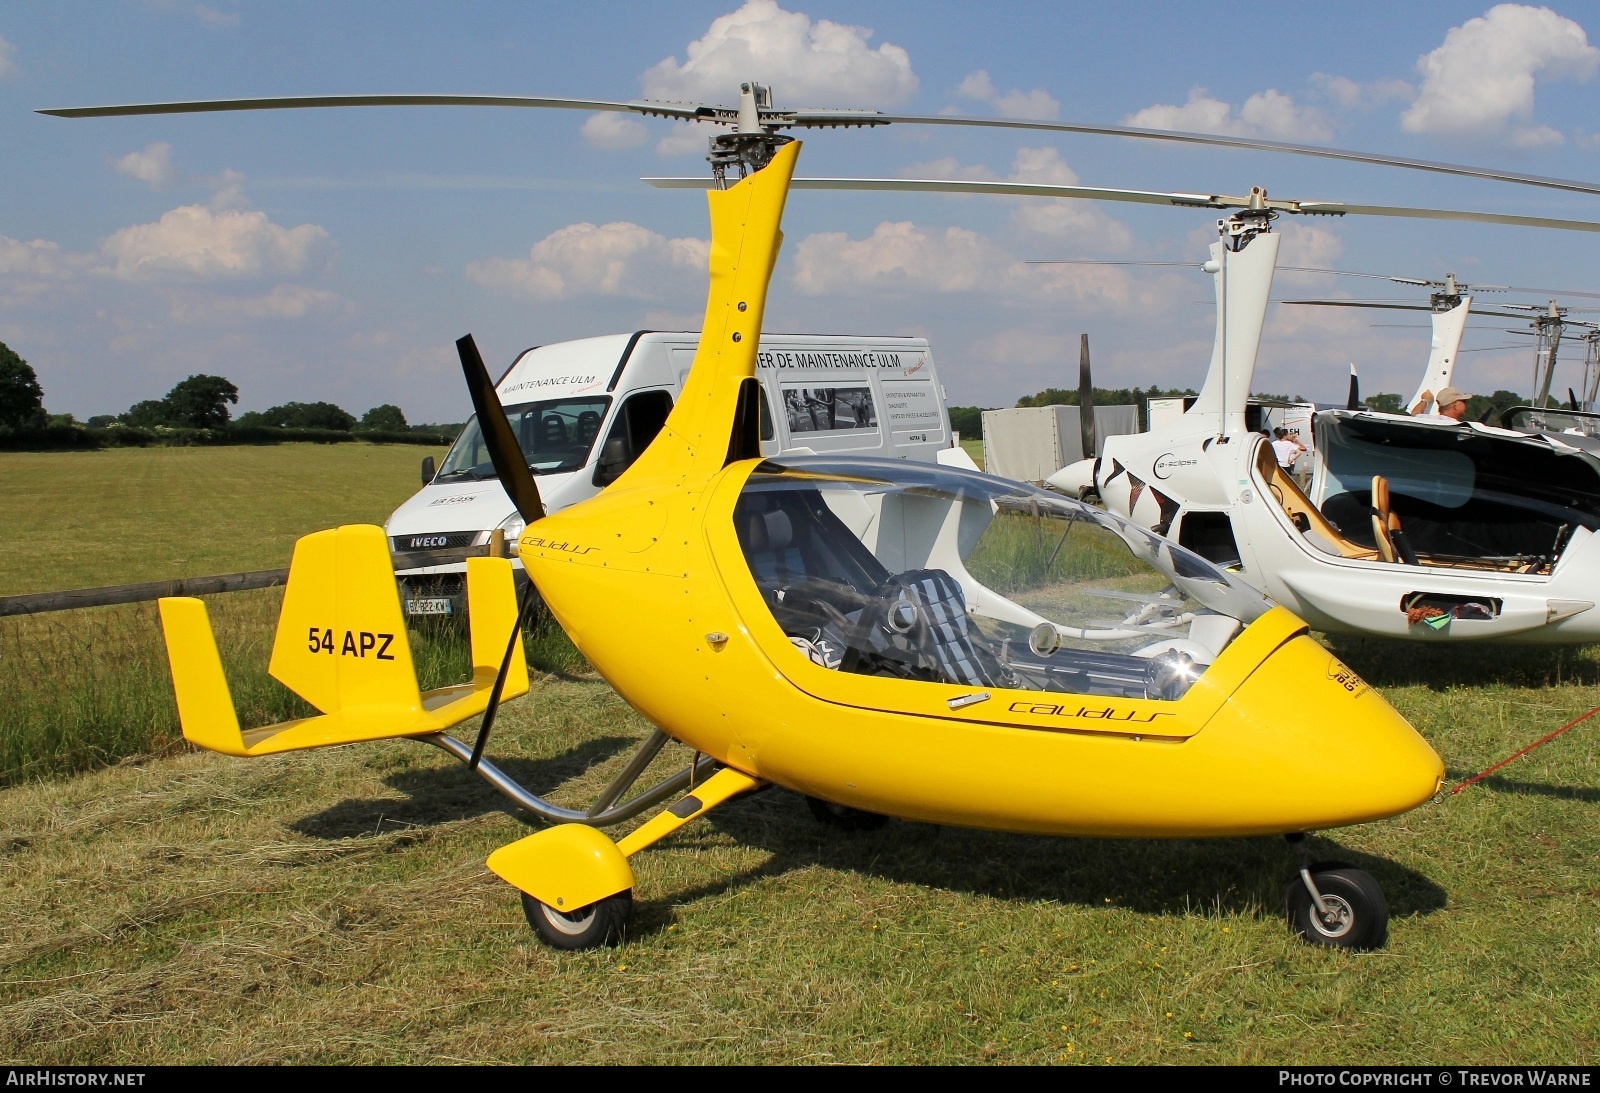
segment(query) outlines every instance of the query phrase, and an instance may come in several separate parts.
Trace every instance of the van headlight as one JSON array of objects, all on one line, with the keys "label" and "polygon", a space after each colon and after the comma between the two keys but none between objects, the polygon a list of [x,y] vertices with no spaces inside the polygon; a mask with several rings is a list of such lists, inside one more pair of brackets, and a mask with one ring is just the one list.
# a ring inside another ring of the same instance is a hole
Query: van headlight
[{"label": "van headlight", "polygon": [[506,542],[508,546],[515,543],[525,529],[526,523],[521,514],[513,514],[499,524],[498,528],[503,531]]}]

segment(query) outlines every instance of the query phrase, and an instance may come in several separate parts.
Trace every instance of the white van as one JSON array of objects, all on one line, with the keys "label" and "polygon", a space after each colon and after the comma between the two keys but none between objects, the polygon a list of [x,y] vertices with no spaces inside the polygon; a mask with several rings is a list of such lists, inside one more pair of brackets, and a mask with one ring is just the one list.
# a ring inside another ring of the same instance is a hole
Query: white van
[{"label": "white van", "polygon": [[[698,346],[699,333],[642,331],[553,344],[524,351],[497,384],[497,392],[537,479],[545,508],[552,512],[593,496],[622,473],[657,434],[681,389]],[[757,357],[761,393],[761,451],[767,456],[786,451],[896,457],[974,466],[952,439],[944,397],[926,339],[801,335],[762,335]],[[524,525],[497,479],[476,420],[469,421],[435,473],[431,458],[423,462],[423,488],[394,512],[386,525],[409,614],[453,614],[463,610],[462,565],[407,566],[407,554],[487,544],[498,528],[512,548]]]}]

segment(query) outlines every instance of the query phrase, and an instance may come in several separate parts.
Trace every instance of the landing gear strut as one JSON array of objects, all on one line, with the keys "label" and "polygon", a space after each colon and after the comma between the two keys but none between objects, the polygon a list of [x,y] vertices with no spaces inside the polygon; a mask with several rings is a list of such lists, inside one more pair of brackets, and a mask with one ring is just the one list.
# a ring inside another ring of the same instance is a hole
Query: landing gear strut
[{"label": "landing gear strut", "polygon": [[1299,875],[1285,887],[1285,903],[1291,931],[1311,944],[1356,950],[1381,949],[1387,938],[1388,908],[1382,890],[1373,877],[1363,870],[1341,862],[1311,862],[1303,833],[1286,837],[1299,853]]}]

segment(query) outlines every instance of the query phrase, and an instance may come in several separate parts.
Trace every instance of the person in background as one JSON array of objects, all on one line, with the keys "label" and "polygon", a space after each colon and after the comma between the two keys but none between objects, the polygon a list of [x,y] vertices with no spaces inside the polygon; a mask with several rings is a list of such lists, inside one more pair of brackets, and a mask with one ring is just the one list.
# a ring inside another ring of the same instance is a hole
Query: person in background
[{"label": "person in background", "polygon": [[[1436,398],[1431,391],[1423,391],[1417,402],[1410,410],[1411,416],[1443,416],[1458,422],[1463,421],[1467,412],[1468,396],[1455,387],[1445,387],[1439,391]],[[1436,407],[1430,412],[1428,408],[1431,402]]]},{"label": "person in background", "polygon": [[1306,449],[1297,439],[1291,438],[1287,429],[1279,427],[1274,430],[1272,446],[1280,466],[1286,470],[1290,469],[1295,462]]}]

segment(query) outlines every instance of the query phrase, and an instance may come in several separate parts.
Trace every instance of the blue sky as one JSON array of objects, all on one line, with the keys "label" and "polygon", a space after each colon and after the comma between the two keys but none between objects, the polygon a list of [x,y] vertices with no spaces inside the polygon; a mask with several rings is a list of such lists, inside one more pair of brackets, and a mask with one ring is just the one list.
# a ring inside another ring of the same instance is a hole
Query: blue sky
[{"label": "blue sky", "polygon": [[[196,371],[225,374],[241,387],[241,409],[328,398],[355,412],[394,401],[415,421],[460,420],[468,412],[450,342],[471,330],[492,364],[531,344],[643,328],[694,328],[703,294],[704,199],[643,186],[640,175],[702,173],[703,139],[685,127],[535,110],[411,108],[76,120],[37,116],[36,107],[309,93],[454,92],[633,98],[703,96],[731,103],[741,77],[771,82],[780,104],[999,114],[1228,131],[1600,181],[1600,9],[1593,4],[1233,4],[1220,19],[1199,4],[855,3],[809,0],[658,4],[171,2],[12,3],[0,12],[0,335],[37,368],[52,411],[115,413]],[[813,193],[793,196],[766,326],[783,331],[914,334],[931,338],[952,402],[1003,405],[1044,386],[1072,383],[1078,333],[1090,333],[1101,385],[1198,385],[1211,338],[1210,282],[1196,271],[1115,267],[1028,267],[1026,258],[1203,259],[1215,214],[1172,209],[1003,199]],[[1600,219],[1600,198],[1264,153],[1181,148],[1108,138],[905,128],[812,135],[801,158],[801,173],[1043,178],[1118,187],[1244,192],[1257,183],[1278,197],[1448,207]],[[1600,291],[1596,236],[1501,227],[1352,219],[1282,224],[1287,264]],[[1428,351],[1426,326],[1391,328],[1373,312],[1272,308],[1256,387],[1340,399],[1353,360],[1367,390],[1411,390]],[[1529,387],[1526,350],[1464,356],[1457,380],[1469,390]],[[1281,274],[1274,295],[1403,295],[1356,280]],[[1468,348],[1515,341],[1486,320],[1468,334]],[[1576,384],[1575,360],[1556,382]]]}]

